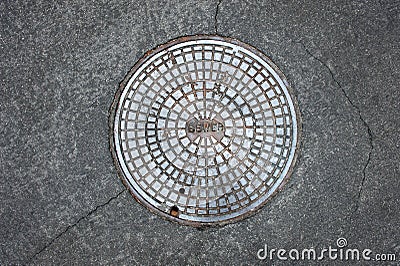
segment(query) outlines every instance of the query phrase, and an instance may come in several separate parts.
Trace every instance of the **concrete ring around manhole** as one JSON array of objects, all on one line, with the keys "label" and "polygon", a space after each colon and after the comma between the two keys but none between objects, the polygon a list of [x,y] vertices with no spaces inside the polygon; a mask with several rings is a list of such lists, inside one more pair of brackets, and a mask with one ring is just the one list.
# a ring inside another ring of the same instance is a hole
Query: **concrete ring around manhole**
[{"label": "concrete ring around manhole", "polygon": [[301,126],[298,106],[287,80],[275,64],[261,52],[249,45],[235,39],[208,35],[197,35],[178,38],[147,52],[133,67],[121,84],[110,111],[110,149],[120,177],[135,199],[152,211],[170,220],[197,227],[202,226],[221,225],[242,219],[253,213],[266,203],[287,181],[293,169],[299,148]]}]

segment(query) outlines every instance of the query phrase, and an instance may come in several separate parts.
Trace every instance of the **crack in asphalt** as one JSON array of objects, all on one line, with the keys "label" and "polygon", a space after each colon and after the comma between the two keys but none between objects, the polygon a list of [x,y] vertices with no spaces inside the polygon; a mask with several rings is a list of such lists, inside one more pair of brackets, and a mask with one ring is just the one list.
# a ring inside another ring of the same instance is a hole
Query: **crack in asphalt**
[{"label": "crack in asphalt", "polygon": [[29,260],[30,261],[31,261],[37,256],[44,251],[53,244],[56,240],[60,238],[72,228],[76,226],[83,220],[87,218],[93,214],[99,209],[107,205],[112,201],[118,198],[123,192],[127,191],[127,189],[124,189],[115,196],[111,197],[108,201],[102,204],[97,206],[92,210],[86,214],[86,215],[79,218],[74,224],[70,225],[69,225],[60,233],[49,242],[41,249],[32,256]]},{"label": "crack in asphalt", "polygon": [[299,44],[303,47],[307,54],[308,54],[314,59],[321,63],[329,72],[332,78],[332,79],[338,86],[341,90],[347,100],[351,105],[357,112],[360,120],[363,124],[367,131],[369,142],[370,149],[369,150],[366,163],[365,164],[362,171],[363,175],[362,179],[359,185],[359,188],[357,196],[356,208],[354,211],[354,213],[358,211],[360,204],[361,197],[364,185],[366,178],[366,170],[371,160],[371,158],[372,152],[374,148],[373,141],[373,136],[372,131],[370,127],[366,121],[362,116],[360,108],[356,105],[353,102],[350,98],[345,90],[341,85],[339,81],[335,78],[335,76],[329,66],[319,58],[312,54],[302,42],[296,42]]},{"label": "crack in asphalt", "polygon": [[216,7],[216,10],[214,18],[214,22],[215,34],[218,35],[218,17],[217,19],[219,12],[219,8],[222,2],[222,0],[219,0]]}]

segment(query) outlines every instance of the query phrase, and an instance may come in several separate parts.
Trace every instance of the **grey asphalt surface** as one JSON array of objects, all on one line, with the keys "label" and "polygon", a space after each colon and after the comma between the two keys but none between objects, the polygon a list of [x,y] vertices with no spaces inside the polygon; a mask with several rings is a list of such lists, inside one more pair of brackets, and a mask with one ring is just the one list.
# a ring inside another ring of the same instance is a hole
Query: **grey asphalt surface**
[{"label": "grey asphalt surface", "polygon": [[[258,259],[256,253],[266,244],[271,248],[299,249],[335,246],[339,237],[347,238],[349,248],[369,248],[375,253],[395,253],[400,261],[400,202],[399,198],[400,172],[400,74],[400,6],[398,1],[191,1],[0,1],[0,58],[0,264],[149,264],[218,264],[225,265],[269,263]],[[132,66],[146,51],[173,38],[196,34],[216,34],[233,37],[255,46],[271,58],[285,74],[297,97],[302,115],[303,125],[301,153],[294,172],[286,187],[257,214],[245,220],[219,228],[200,230],[171,223],[151,214],[131,197],[118,178],[108,147],[108,111],[119,84]],[[341,262],[325,261],[336,265]]]}]

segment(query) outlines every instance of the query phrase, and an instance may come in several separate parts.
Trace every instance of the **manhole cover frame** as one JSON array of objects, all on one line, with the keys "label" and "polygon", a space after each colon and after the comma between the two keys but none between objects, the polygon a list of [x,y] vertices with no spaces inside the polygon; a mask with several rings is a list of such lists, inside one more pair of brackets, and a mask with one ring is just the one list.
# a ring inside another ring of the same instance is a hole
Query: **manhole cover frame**
[{"label": "manhole cover frame", "polygon": [[[271,59],[258,49],[248,44],[233,38],[214,35],[201,34],[181,37],[171,40],[148,51],[139,59],[125,76],[118,89],[115,94],[113,102],[109,110],[109,140],[110,150],[119,177],[122,182],[136,201],[147,208],[147,210],[158,215],[164,219],[186,225],[198,227],[220,226],[235,222],[249,217],[261,210],[264,205],[268,202],[281,190],[290,178],[297,163],[297,159],[300,152],[302,128],[302,121],[299,107],[296,96],[286,77]],[[296,141],[296,145],[292,146],[294,150],[292,159],[286,174],[276,188],[267,198],[252,209],[235,217],[219,221],[208,222],[185,220],[163,211],[154,206],[141,196],[127,180],[123,168],[120,163],[116,150],[116,146],[114,137],[115,133],[115,120],[117,113],[120,100],[124,101],[121,96],[126,86],[133,75],[147,60],[156,54],[177,44],[189,41],[195,41],[197,40],[212,40],[225,42],[242,47],[264,60],[276,73],[280,77],[286,88],[293,105],[293,110],[296,116],[296,138],[292,141]]]}]

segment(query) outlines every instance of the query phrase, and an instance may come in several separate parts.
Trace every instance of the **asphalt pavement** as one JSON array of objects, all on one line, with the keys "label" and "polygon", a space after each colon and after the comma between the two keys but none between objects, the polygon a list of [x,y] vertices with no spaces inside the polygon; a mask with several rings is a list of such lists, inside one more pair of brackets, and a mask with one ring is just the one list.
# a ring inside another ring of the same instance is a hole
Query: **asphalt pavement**
[{"label": "asphalt pavement", "polygon": [[[399,195],[400,175],[400,5],[397,1],[112,1],[0,1],[0,137],[0,265],[28,264],[39,265],[80,264],[113,264],[177,265],[184,264],[237,265],[270,264],[270,259],[260,260],[256,253],[266,245],[271,249],[298,249],[336,247],[338,238],[346,238],[348,248],[371,249],[374,254],[395,254],[397,261],[384,263],[397,265],[400,260],[400,199]],[[118,178],[109,149],[108,132],[109,108],[120,83],[136,61],[147,51],[174,38],[195,34],[215,34],[236,38],[258,48],[273,60],[286,76],[297,98],[303,122],[300,154],[292,176],[284,189],[256,214],[247,219],[226,226],[201,230],[172,223],[152,214],[134,200]],[[350,262],[325,259],[324,264],[345,264]],[[275,257],[275,264],[292,264]],[[309,264],[315,261],[307,260],[298,263]]]}]

